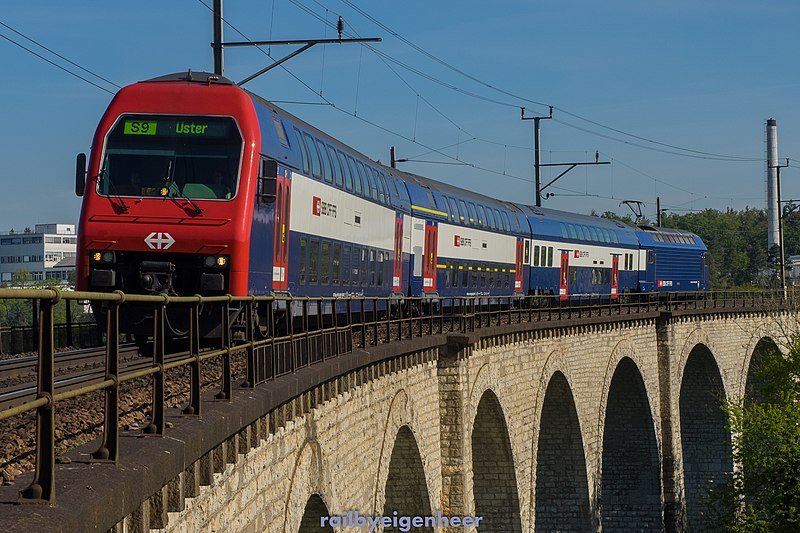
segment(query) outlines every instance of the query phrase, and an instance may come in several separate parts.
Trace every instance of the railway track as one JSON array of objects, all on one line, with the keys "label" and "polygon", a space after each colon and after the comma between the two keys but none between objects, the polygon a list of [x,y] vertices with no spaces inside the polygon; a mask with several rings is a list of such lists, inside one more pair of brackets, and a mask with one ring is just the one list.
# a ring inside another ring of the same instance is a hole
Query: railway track
[{"label": "railway track", "polygon": [[[77,388],[105,378],[105,348],[92,348],[68,351],[55,354],[55,363],[54,372],[58,377],[55,384],[59,392]],[[37,385],[37,355],[28,356],[0,361],[0,383],[9,382],[0,388],[0,410],[16,406],[36,397]],[[138,348],[134,345],[122,345],[119,350],[120,364],[123,370],[135,370],[153,364],[149,358],[140,358]]]}]

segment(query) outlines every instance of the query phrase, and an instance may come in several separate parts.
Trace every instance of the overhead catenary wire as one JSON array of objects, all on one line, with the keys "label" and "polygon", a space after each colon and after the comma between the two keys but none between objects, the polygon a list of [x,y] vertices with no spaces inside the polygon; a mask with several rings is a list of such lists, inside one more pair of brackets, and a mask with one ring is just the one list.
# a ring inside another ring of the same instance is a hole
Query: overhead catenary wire
[{"label": "overhead catenary wire", "polygon": [[[721,160],[742,161],[761,161],[761,158],[722,154],[680,146],[625,131],[599,122],[570,111],[565,108],[530,98],[505,90],[465,71],[429,52],[403,36],[349,0],[339,0],[343,3],[394,37],[430,59],[458,74],[486,88],[520,101],[539,106],[546,107],[552,106],[563,113],[583,121],[628,137],[667,148],[670,148],[678,152],[666,152],[675,155],[687,155],[680,152],[717,158]],[[434,77],[423,73],[391,57],[397,64],[429,79]],[[488,101],[502,105],[511,105],[519,107],[517,103],[500,102],[467,92],[471,96],[477,96]],[[450,88],[461,91],[461,89],[441,80],[435,79],[433,81]],[[600,135],[596,132],[588,131],[589,134]],[[632,146],[643,147],[642,145],[633,144]]]},{"label": "overhead catenary wire", "polygon": [[20,43],[6,35],[0,34],[0,38],[5,40],[24,50],[38,58],[63,71],[78,79],[112,95],[116,93],[115,92],[96,83],[83,76],[64,67]]},{"label": "overhead catenary wire", "polygon": [[0,25],[39,47],[62,60],[92,76],[120,90],[122,87],[116,83],[100,75],[93,71],[86,68],[55,51],[29,36],[1,21],[0,20]]},{"label": "overhead catenary wire", "polygon": [[[680,153],[660,148],[642,145],[603,134],[596,133],[581,127],[573,125],[564,121],[556,120],[556,121],[568,126],[626,144],[636,146],[655,151],[699,159],[705,159],[729,161],[728,156],[706,152],[691,150],[697,153],[686,154]],[[413,91],[417,98],[422,100],[450,123],[459,129],[459,136],[462,129],[456,122],[442,112],[428,100],[420,95],[418,90],[414,87],[406,80],[393,68],[385,61],[383,61],[387,68],[397,76],[407,87]],[[663,180],[648,176],[656,183],[662,183],[700,198],[711,198],[711,196],[693,192],[688,190],[671,184]],[[328,22],[307,6],[304,5],[297,0],[290,0],[290,2],[311,16],[321,21]],[[375,47],[363,43],[362,47],[370,50],[378,56],[382,60],[386,58],[389,60],[399,64],[387,55],[379,52]],[[681,149],[681,147],[655,141],[657,144],[661,144],[665,146]],[[514,178],[515,176],[508,174],[505,170],[505,158],[504,160],[504,170],[500,174]],[[316,0],[312,0],[327,12],[328,8]],[[590,194],[570,190],[577,195],[587,196]],[[750,161],[753,159],[747,158],[741,158],[734,161]],[[408,159],[415,159],[420,156],[430,154],[431,152],[426,153]],[[505,146],[504,144],[494,141],[488,141],[498,145]],[[461,142],[460,140],[452,146],[460,147]],[[577,118],[582,118],[575,114],[567,112],[568,114]],[[469,140],[484,140],[473,136]],[[556,189],[569,190],[561,187],[552,186]],[[358,37],[358,33],[353,33],[349,36]],[[454,159],[460,161],[458,154]],[[604,196],[609,199],[617,199],[613,197]],[[605,197],[602,195],[592,195],[598,197]],[[413,138],[415,143],[416,137],[416,133]],[[621,130],[614,130],[624,134]]]}]

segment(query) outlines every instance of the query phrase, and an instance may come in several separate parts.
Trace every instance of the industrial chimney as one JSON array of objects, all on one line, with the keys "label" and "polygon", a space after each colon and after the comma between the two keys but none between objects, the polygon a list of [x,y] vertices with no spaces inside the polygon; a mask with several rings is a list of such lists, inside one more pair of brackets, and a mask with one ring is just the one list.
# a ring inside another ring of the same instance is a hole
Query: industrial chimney
[{"label": "industrial chimney", "polygon": [[779,219],[780,213],[778,183],[778,158],[777,127],[775,119],[771,118],[767,120],[766,129],[766,168],[767,208],[768,230],[768,249],[772,249],[773,246],[780,245],[779,226]]}]

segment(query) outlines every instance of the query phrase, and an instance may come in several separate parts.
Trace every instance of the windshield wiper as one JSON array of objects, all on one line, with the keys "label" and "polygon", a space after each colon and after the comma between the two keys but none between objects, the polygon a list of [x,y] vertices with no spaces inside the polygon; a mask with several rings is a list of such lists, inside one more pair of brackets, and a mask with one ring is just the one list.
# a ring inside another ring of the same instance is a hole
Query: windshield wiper
[{"label": "windshield wiper", "polygon": [[119,202],[119,207],[123,212],[127,213],[129,210],[129,206],[124,202],[123,198],[119,194],[113,182],[110,177],[106,175],[106,167],[105,162],[98,175],[99,180],[107,180],[109,185],[109,191],[114,198]]},{"label": "windshield wiper", "polygon": [[203,213],[203,209],[201,208],[184,193],[178,186],[174,184],[174,180],[172,174],[172,160],[170,159],[166,177],[164,178],[165,186],[167,190],[167,195],[174,199],[177,196],[189,203],[197,215],[201,215]]}]

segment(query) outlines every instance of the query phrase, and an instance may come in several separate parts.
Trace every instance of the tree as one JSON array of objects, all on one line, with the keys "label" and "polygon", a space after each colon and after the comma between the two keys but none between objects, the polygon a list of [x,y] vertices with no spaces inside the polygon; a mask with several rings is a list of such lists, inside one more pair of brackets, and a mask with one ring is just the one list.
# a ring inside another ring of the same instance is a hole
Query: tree
[{"label": "tree", "polygon": [[800,531],[800,340],[792,346],[785,357],[774,351],[767,353],[755,362],[754,377],[745,398],[724,403],[724,407],[729,416],[734,462],[742,467],[730,475],[725,485],[710,492],[708,525],[710,530],[736,532],[775,531]]}]

